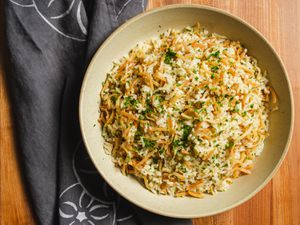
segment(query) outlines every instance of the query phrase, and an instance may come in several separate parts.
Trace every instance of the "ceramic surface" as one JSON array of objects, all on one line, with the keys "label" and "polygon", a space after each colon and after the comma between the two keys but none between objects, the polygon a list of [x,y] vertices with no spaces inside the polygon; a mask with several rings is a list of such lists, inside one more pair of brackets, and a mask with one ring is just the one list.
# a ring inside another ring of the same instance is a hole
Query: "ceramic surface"
[{"label": "ceramic surface", "polygon": [[[80,103],[80,122],[83,138],[88,152],[99,172],[109,184],[113,188],[121,195],[133,203],[149,211],[166,216],[182,218],[202,217],[219,213],[232,208],[244,202],[253,196],[267,184],[279,167],[287,152],[293,126],[293,102],[291,89],[286,71],[280,59],[268,42],[261,34],[245,22],[221,10],[211,7],[195,5],[173,5],[143,13],[128,21],[114,32],[100,47],[93,58],[87,70],[81,90]],[[104,153],[100,127],[97,121],[99,114],[99,95],[101,84],[106,79],[106,73],[112,68],[112,62],[117,60],[126,54],[137,42],[149,39],[170,28],[182,28],[188,25],[194,25],[197,21],[211,31],[224,35],[233,40],[238,40],[248,49],[248,53],[258,59],[259,66],[268,71],[270,81],[279,98],[279,110],[273,113],[270,118],[270,136],[266,139],[263,154],[256,160],[253,174],[236,179],[228,191],[217,194],[213,196],[207,195],[204,199],[186,198],[175,198],[170,196],[156,195],[146,189],[132,177],[122,175],[119,169],[114,166],[109,155]]]}]

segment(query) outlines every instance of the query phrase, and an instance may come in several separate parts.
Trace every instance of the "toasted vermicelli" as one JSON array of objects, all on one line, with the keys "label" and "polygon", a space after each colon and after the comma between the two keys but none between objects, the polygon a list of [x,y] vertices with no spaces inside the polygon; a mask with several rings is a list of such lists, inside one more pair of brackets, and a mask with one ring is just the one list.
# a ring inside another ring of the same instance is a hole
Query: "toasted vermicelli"
[{"label": "toasted vermicelli", "polygon": [[204,193],[213,193],[226,190],[234,178],[251,173],[254,159],[262,152],[265,139],[268,135],[268,116],[271,103],[274,110],[277,101],[275,91],[268,86],[268,81],[265,73],[259,68],[255,59],[247,54],[247,49],[243,48],[239,42],[230,40],[223,36],[208,31],[198,25],[192,27],[188,27],[182,30],[169,29],[159,36],[148,41],[139,43],[124,57],[116,63],[108,74],[101,91],[100,116],[99,121],[102,126],[104,140],[111,145],[110,153],[115,164],[120,167],[123,174],[130,174],[138,178],[152,192],[180,197],[187,196],[202,197]]}]

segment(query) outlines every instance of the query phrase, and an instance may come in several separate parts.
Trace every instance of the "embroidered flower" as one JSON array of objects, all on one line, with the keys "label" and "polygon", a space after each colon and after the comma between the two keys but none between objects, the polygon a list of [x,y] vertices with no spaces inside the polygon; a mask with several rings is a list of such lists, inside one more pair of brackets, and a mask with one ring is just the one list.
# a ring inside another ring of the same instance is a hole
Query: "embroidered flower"
[{"label": "embroidered flower", "polygon": [[[101,224],[113,224],[113,218],[114,220],[113,211],[113,206],[100,201],[91,196],[83,189],[79,183],[75,183],[64,191],[60,196],[60,202],[59,213],[64,223],[72,225],[98,225],[102,220]],[[81,190],[81,194],[78,201],[70,200],[68,199],[74,199],[74,193],[79,192],[77,191]]]}]

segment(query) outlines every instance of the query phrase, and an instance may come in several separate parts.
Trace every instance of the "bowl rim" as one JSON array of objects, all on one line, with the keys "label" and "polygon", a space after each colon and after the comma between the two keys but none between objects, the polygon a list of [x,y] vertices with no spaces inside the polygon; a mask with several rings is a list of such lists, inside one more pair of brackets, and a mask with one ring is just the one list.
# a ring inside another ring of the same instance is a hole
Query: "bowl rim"
[{"label": "bowl rim", "polygon": [[[236,207],[247,201],[253,197],[267,185],[277,172],[286,156],[289,149],[292,138],[294,127],[294,100],[292,88],[288,73],[280,57],[272,46],[269,42],[258,30],[248,23],[242,19],[237,16],[230,13],[222,9],[210,6],[197,4],[172,4],[148,10],[141,13],[128,20],[114,31],[101,45],[96,51],[92,57],[86,70],[83,80],[80,92],[79,103],[79,118],[80,128],[84,144],[91,159],[97,170],[107,183],[119,194],[127,200],[132,203],[139,207],[151,212],[161,215],[176,218],[194,218],[215,215],[227,211]],[[288,137],[282,154],[276,165],[268,176],[253,192],[231,205],[222,209],[213,211],[209,213],[197,213],[186,215],[179,215],[172,213],[162,212],[148,206],[144,205],[140,202],[128,197],[121,194],[120,191],[114,188],[109,180],[105,178],[98,166],[92,152],[89,147],[88,141],[83,127],[83,99],[84,93],[86,86],[87,81],[87,77],[96,60],[97,57],[100,53],[104,47],[106,47],[114,37],[132,23],[144,17],[145,16],[169,9],[176,9],[178,8],[192,8],[203,9],[219,13],[232,18],[243,24],[259,36],[266,44],[270,49],[277,59],[284,72],[285,79],[287,80],[290,99],[291,105],[291,119]]]}]

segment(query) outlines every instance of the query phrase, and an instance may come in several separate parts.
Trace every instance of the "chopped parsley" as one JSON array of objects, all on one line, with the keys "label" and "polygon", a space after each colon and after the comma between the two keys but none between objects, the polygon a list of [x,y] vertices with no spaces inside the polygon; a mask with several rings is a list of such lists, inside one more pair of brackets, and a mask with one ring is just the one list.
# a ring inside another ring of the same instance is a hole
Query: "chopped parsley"
[{"label": "chopped parsley", "polygon": [[231,139],[229,142],[228,140],[228,142],[225,146],[225,148],[230,149],[233,147],[234,143]]},{"label": "chopped parsley", "polygon": [[182,141],[178,140],[173,140],[172,145],[173,148],[175,148],[179,146],[182,146]]},{"label": "chopped parsley", "polygon": [[187,144],[188,138],[188,137],[190,134],[192,130],[192,127],[189,126],[185,124],[183,126],[183,130],[182,141],[186,144]]},{"label": "chopped parsley", "polygon": [[219,67],[217,66],[213,66],[211,69],[212,72],[217,72],[219,69]]},{"label": "chopped parsley", "polygon": [[149,113],[153,112],[153,111],[150,98],[147,98],[146,101],[146,110],[145,110],[140,113],[144,116]]},{"label": "chopped parsley", "polygon": [[152,159],[153,163],[156,164],[158,163],[158,157],[157,159],[156,157]]},{"label": "chopped parsley", "polygon": [[112,96],[111,99],[111,101],[115,104],[117,99],[116,96]]},{"label": "chopped parsley", "polygon": [[131,106],[136,107],[138,103],[138,101],[132,97],[130,96],[126,97],[124,99],[124,106],[126,107]]},{"label": "chopped parsley", "polygon": [[182,164],[179,169],[184,173],[188,172],[187,171],[187,170]]},{"label": "chopped parsley", "polygon": [[218,89],[216,87],[212,87],[210,90],[213,92],[214,92]]},{"label": "chopped parsley", "polygon": [[136,141],[140,139],[140,138],[143,134],[143,130],[142,130],[141,126],[138,126],[137,131],[135,133],[134,140],[136,140]]},{"label": "chopped parsley", "polygon": [[183,128],[183,133],[181,139],[179,139],[173,140],[172,145],[173,149],[177,147],[184,146],[182,147],[187,147],[188,145],[188,138],[192,130],[192,127],[188,125],[184,124],[182,130]]},{"label": "chopped parsley", "polygon": [[166,150],[164,148],[160,148],[162,149],[158,149],[160,150],[158,151],[161,156],[164,152]]},{"label": "chopped parsley", "polygon": [[153,148],[155,145],[155,141],[152,141],[145,138],[143,138],[143,143],[146,148]]},{"label": "chopped parsley", "polygon": [[216,51],[215,53],[211,53],[208,57],[208,58],[213,57],[219,58],[220,51]]},{"label": "chopped parsley", "polygon": [[200,112],[204,112],[207,113],[207,109],[206,108],[202,108],[200,111]]},{"label": "chopped parsley", "polygon": [[162,96],[158,95],[154,97],[156,98],[155,99],[161,103],[162,102],[165,100]]},{"label": "chopped parsley", "polygon": [[171,64],[171,60],[175,58],[176,58],[176,52],[173,51],[169,48],[166,53],[165,56],[164,63],[169,64]]},{"label": "chopped parsley", "polygon": [[153,112],[153,109],[151,108],[145,108],[147,109],[143,111],[140,113],[144,116],[146,116],[146,114]]},{"label": "chopped parsley", "polygon": [[147,106],[150,105],[151,105],[151,101],[149,96],[148,98],[147,96],[146,101]]}]

